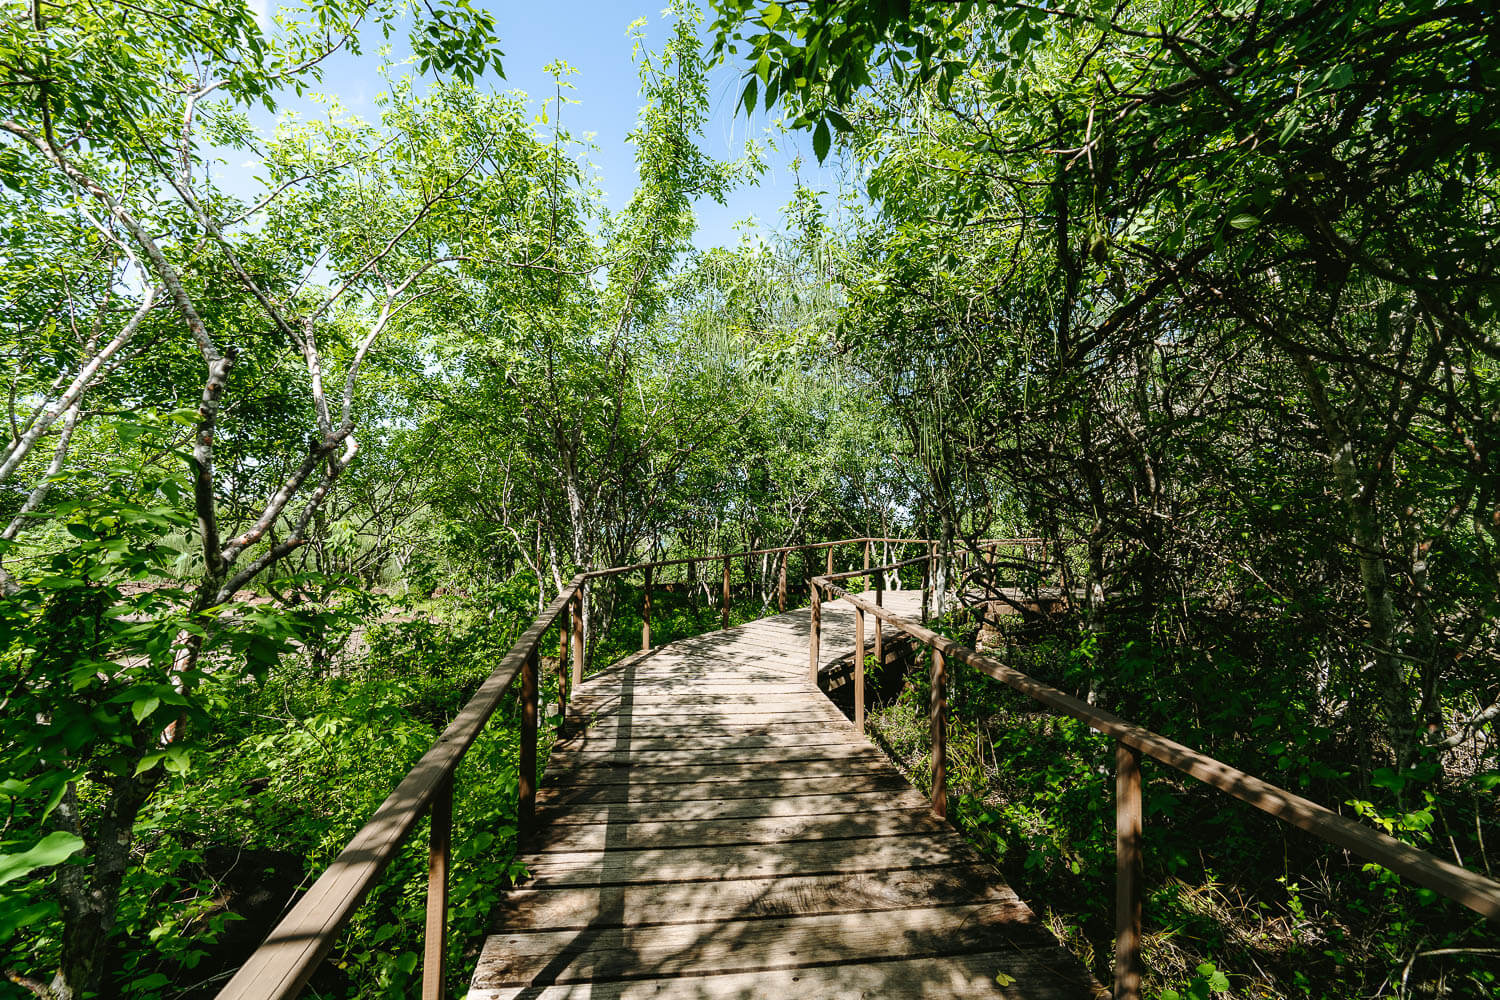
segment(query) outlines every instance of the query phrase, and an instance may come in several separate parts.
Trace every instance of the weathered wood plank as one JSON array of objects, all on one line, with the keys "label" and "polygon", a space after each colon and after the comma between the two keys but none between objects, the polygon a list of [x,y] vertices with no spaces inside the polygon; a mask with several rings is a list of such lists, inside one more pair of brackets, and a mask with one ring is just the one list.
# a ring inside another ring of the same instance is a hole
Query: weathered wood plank
[{"label": "weathered wood plank", "polygon": [[783,726],[795,723],[815,723],[822,726],[836,723],[843,717],[836,709],[829,705],[790,708],[783,712],[766,711],[763,707],[749,706],[740,711],[731,706],[720,710],[683,711],[675,712],[669,710],[653,711],[649,706],[641,711],[624,710],[579,715],[592,726],[625,727],[637,732],[643,727],[654,727],[672,731],[680,729],[719,729],[733,727]]},{"label": "weathered wood plank", "polygon": [[558,826],[577,824],[673,821],[688,822],[714,818],[729,819],[860,813],[887,810],[927,809],[928,801],[908,785],[863,792],[834,792],[822,794],[688,800],[664,800],[649,798],[633,802],[570,803],[539,809],[537,821],[539,826]]},{"label": "weathered wood plank", "polygon": [[630,765],[644,767],[699,766],[706,762],[727,758],[744,764],[761,763],[783,764],[795,761],[864,760],[886,763],[885,758],[866,743],[850,738],[826,744],[785,741],[775,746],[745,746],[736,741],[721,741],[715,745],[681,749],[666,741],[657,749],[643,748],[633,743],[623,750],[604,743],[587,750],[569,748],[554,750],[548,764],[548,775],[555,775],[575,770],[582,766]]},{"label": "weathered wood plank", "polygon": [[602,890],[597,888],[541,889],[519,888],[509,892],[494,917],[494,928],[504,931],[580,929],[616,926],[685,923],[811,913],[866,913],[901,908],[983,902],[1014,904],[1017,897],[1007,886],[993,882],[993,871],[980,866],[957,864],[943,867],[875,873],[629,885]]},{"label": "weathered wood plank", "polygon": [[898,954],[907,958],[935,958],[995,951],[1009,943],[1018,920],[1025,921],[1025,908],[1017,903],[986,902],[946,907],[931,906],[884,911],[877,920],[863,914],[817,914],[710,923],[501,933],[489,937],[479,961],[474,984],[480,988],[593,981],[607,979],[717,974],[877,961]]},{"label": "weathered wood plank", "polygon": [[[746,973],[575,983],[542,987],[479,988],[468,993],[469,1000],[761,1000],[792,997],[796,1000],[873,1000],[880,997],[907,1000],[1053,1000],[1108,996],[1097,984],[1071,985],[1075,973],[1060,981],[1052,961],[1043,953],[1006,950],[949,957],[943,960],[899,958],[878,962],[778,969]],[[1004,972],[1009,985],[999,986],[997,975]]]},{"label": "weathered wood plank", "polygon": [[830,841],[805,841],[774,845],[734,845],[710,847],[599,851],[524,855],[522,859],[531,875],[525,884],[538,888],[735,878],[749,878],[881,871],[939,866],[975,860],[954,833],[944,836],[915,831],[898,836]]},{"label": "weathered wood plank", "polygon": [[580,695],[571,706],[579,715],[612,714],[624,707],[635,714],[688,714],[700,709],[713,713],[741,714],[753,710],[768,714],[795,711],[831,710],[831,706],[821,706],[811,701],[811,695],[806,689],[795,693],[750,693],[688,692],[676,698],[653,692],[599,692]]},{"label": "weathered wood plank", "polygon": [[760,735],[746,735],[741,731],[728,732],[713,730],[673,737],[647,737],[629,733],[602,735],[590,730],[554,746],[553,759],[563,759],[563,755],[608,754],[653,754],[676,751],[688,756],[697,750],[732,747],[748,751],[852,746],[867,747],[868,743],[851,730],[835,727],[814,732],[775,733]]},{"label": "weathered wood plank", "polygon": [[883,759],[868,755],[862,758],[839,760],[808,760],[784,762],[737,761],[720,764],[677,765],[654,767],[647,761],[618,764],[586,764],[573,768],[560,769],[554,777],[553,786],[561,788],[583,785],[672,785],[745,780],[776,780],[790,784],[812,777],[844,777],[884,773],[889,766]]},{"label": "weathered wood plank", "polygon": [[571,853],[626,849],[652,849],[749,844],[781,844],[799,841],[897,836],[921,831],[944,832],[945,826],[925,809],[877,811],[857,814],[805,815],[791,817],[735,818],[689,821],[614,823],[579,825],[551,832],[535,853]]},{"label": "weathered wood plank", "polygon": [[[686,694],[697,696],[706,694],[719,696],[804,697],[812,693],[805,680],[789,681],[781,678],[758,681],[753,678],[738,677],[725,673],[684,677],[658,677],[636,678],[630,687],[633,697],[680,697]],[[580,694],[618,694],[620,689],[616,688],[597,688]]]},{"label": "weathered wood plank", "polygon": [[[549,806],[655,801],[721,800],[751,798],[776,797],[789,790],[785,781],[748,779],[736,781],[717,781],[670,785],[620,785],[541,787],[537,797],[538,807]],[[801,795],[856,792],[877,792],[892,793],[911,788],[898,773],[875,773],[867,775],[808,778],[797,782],[792,790]]]},{"label": "weathered wood plank", "polygon": [[827,720],[799,720],[792,723],[763,723],[725,724],[721,726],[685,726],[681,724],[626,723],[621,725],[607,720],[591,732],[596,738],[624,745],[634,745],[634,741],[661,741],[679,736],[686,741],[690,739],[783,739],[791,736],[824,734],[830,729],[844,729],[837,725],[830,727]]}]

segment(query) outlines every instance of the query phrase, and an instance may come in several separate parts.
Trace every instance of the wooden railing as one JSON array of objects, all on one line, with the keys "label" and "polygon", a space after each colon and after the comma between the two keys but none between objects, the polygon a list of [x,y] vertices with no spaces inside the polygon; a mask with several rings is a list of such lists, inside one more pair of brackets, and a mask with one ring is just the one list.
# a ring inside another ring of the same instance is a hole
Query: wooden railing
[{"label": "wooden railing", "polygon": [[421,988],[422,1000],[442,1000],[444,990],[453,785],[457,768],[519,675],[521,679],[521,720],[517,831],[523,842],[533,824],[537,778],[537,737],[542,639],[557,624],[560,712],[566,718],[568,648],[571,644],[571,686],[582,682],[586,657],[583,606],[590,582],[639,572],[644,576],[642,650],[651,648],[651,596],[656,570],[706,562],[722,562],[722,627],[729,627],[731,604],[731,571],[735,560],[768,555],[778,555],[778,609],[786,607],[788,555],[795,552],[825,550],[825,575],[833,573],[835,548],[859,545],[863,554],[863,572],[869,571],[873,544],[929,544],[926,540],[864,537],[643,563],[577,574],[523,634],[460,712],[324,872],[220,992],[217,1000],[288,1000],[302,991],[345,927],[425,815],[430,822],[429,861]]},{"label": "wooden railing", "polygon": [[862,574],[857,571],[814,578],[809,656],[816,679],[822,593],[848,601],[855,609],[856,649],[854,671],[857,725],[863,730],[864,642],[865,615],[874,616],[878,643],[882,622],[931,648],[931,690],[930,701],[932,812],[939,818],[947,817],[946,702],[948,660],[965,664],[1115,740],[1116,776],[1116,935],[1113,994],[1116,1000],[1139,1000],[1141,974],[1143,790],[1140,763],[1143,754],[1226,793],[1278,819],[1361,856],[1494,920],[1500,920],[1500,882],[1446,861],[1340,815],[1327,808],[1050,687],[974,649],[956,643],[921,624],[893,614],[879,603],[847,592],[837,582]]}]

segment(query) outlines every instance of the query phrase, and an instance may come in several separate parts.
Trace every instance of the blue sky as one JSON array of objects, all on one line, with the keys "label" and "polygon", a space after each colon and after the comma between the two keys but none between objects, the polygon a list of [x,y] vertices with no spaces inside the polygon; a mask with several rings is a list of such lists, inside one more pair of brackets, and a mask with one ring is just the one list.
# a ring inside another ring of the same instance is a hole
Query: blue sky
[{"label": "blue sky", "polygon": [[[505,79],[492,78],[481,83],[496,90],[525,90],[535,107],[554,94],[552,80],[542,67],[559,59],[574,67],[572,99],[580,103],[564,106],[564,125],[576,138],[591,132],[596,149],[590,154],[612,210],[627,203],[635,184],[634,150],[626,141],[642,100],[627,27],[638,17],[647,17],[646,45],[657,51],[669,35],[669,23],[662,15],[663,0],[563,0],[551,3],[479,1],[475,5],[493,13],[504,54]],[[837,186],[833,171],[818,165],[805,135],[776,134],[776,149],[766,151],[767,169],[757,186],[743,186],[732,192],[725,207],[706,199],[697,204],[699,227],[695,242],[699,247],[734,245],[740,241],[733,225],[753,216],[761,225],[777,229],[795,183],[792,161],[800,153],[802,182],[831,194]],[[742,84],[740,64],[716,66],[710,79],[711,113],[700,144],[707,154],[724,160],[742,155],[746,138],[766,138],[769,122],[763,111],[752,119],[733,113]],[[357,57],[341,53],[327,63],[320,92],[337,97],[351,112],[373,119],[378,114],[372,100],[385,86],[380,74],[379,34],[373,34]],[[323,113],[311,103],[292,101],[286,105],[308,116]],[[405,38],[393,38],[393,59],[406,55]],[[268,128],[271,116],[257,116],[256,125]]]}]

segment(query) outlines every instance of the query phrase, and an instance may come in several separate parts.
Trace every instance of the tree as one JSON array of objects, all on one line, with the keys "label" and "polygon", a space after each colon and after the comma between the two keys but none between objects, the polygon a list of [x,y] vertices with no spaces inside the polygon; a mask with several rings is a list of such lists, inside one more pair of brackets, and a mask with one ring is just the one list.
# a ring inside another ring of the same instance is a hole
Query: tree
[{"label": "tree", "polygon": [[[1194,725],[1229,751],[1243,747],[1243,719],[1281,719],[1275,737],[1319,760],[1349,760],[1351,777],[1327,790],[1373,817],[1399,815],[1432,794],[1468,815],[1460,790],[1492,769],[1500,641],[1492,612],[1500,595],[1495,528],[1495,314],[1497,54],[1481,5],[1299,2],[1172,8],[1140,4],[772,4],[735,0],[715,4],[717,49],[744,67],[743,107],[782,106],[823,156],[837,149],[853,160],[877,209],[852,241],[840,338],[895,405],[930,418],[952,460],[929,466],[929,490],[938,494],[954,468],[970,489],[953,507],[974,514],[976,534],[997,510],[1075,553],[1063,571],[1083,570],[1086,630],[1066,681],[1134,718]],[[1205,676],[1256,678],[1217,715]]]},{"label": "tree", "polygon": [[[10,390],[10,436],[0,466],[0,484],[28,482],[6,512],[5,637],[11,724],[4,743],[15,824],[6,831],[13,876],[80,855],[55,873],[64,929],[58,976],[37,992],[66,997],[96,992],[109,970],[109,941],[136,817],[167,769],[188,767],[189,723],[206,724],[215,689],[247,666],[257,672],[284,647],[285,628],[269,616],[232,610],[235,593],[300,546],[358,450],[356,392],[369,351],[404,307],[449,285],[469,227],[463,208],[513,165],[525,131],[459,84],[420,100],[399,86],[380,129],[349,120],[285,127],[260,151],[269,177],[266,198],[246,206],[215,190],[208,167],[211,147],[254,150],[242,108],[310,83],[327,54],[354,45],[366,22],[391,30],[403,4],[320,5],[268,38],[244,4],[212,9],[7,6],[3,30],[9,85],[3,89],[4,182],[27,200],[7,207],[8,238],[21,249],[6,277],[18,303],[6,349],[24,363]],[[493,64],[491,21],[461,4],[432,13],[447,30],[421,33],[413,45],[431,67],[468,77]],[[162,543],[171,531],[188,540],[194,585],[134,590],[128,579],[166,571]],[[96,446],[115,441],[134,462],[98,462],[98,451],[74,455],[86,434]],[[296,400],[300,417],[253,423],[256,406]],[[262,379],[288,376],[288,350],[301,359],[289,393],[265,392]],[[27,540],[32,523],[68,528]],[[34,921],[48,905],[34,902],[20,912]],[[318,219],[321,242],[308,239],[310,219]],[[244,475],[226,481],[220,461]],[[75,496],[48,499],[61,483]]]}]

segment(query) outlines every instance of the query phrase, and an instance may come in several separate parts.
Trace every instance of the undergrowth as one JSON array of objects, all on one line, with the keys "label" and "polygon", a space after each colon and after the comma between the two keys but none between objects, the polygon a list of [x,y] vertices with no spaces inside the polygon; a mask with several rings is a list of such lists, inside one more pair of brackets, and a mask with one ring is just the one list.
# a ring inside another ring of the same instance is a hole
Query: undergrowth
[{"label": "undergrowth", "polygon": [[[1284,824],[1148,758],[1145,762],[1145,995],[1166,1000],[1213,1000],[1230,997],[1323,1000],[1378,997],[1500,997],[1500,952],[1487,922],[1460,906]],[[1361,781],[1361,764],[1327,729],[1296,718],[1272,677],[1250,684],[1247,664],[1201,664],[1224,685],[1218,693],[1195,693],[1183,705],[1146,707],[1141,691],[1169,683],[1174,670],[1134,642],[1116,642],[1066,622],[1022,626],[1018,620],[1000,626],[1001,655],[1009,665],[1105,707],[1347,814],[1359,813],[1402,840],[1487,870],[1483,844],[1500,842],[1492,774],[1451,780],[1431,768],[1408,776],[1408,788],[1387,768],[1372,768]],[[1113,960],[1114,835],[1112,741],[949,659],[948,817],[1004,874],[1062,944],[1108,984]],[[898,693],[869,713],[870,734],[917,786],[930,792],[929,673],[925,654],[906,668]],[[978,630],[972,621],[951,615],[937,626],[952,639],[972,646]]]},{"label": "undergrowth", "polygon": [[[217,716],[225,722],[157,794],[137,826],[136,862],[127,873],[117,931],[122,962],[110,978],[107,994],[132,1000],[195,1000],[214,996],[295,898],[321,874],[499,662],[528,622],[535,596],[504,591],[464,598],[440,598],[411,603],[363,599],[339,636],[325,637],[344,651],[330,658],[304,650],[258,681],[226,691]],[[509,695],[467,754],[457,773],[454,799],[447,977],[450,996],[463,994],[499,894],[520,872],[515,860],[519,707]],[[420,972],[428,854],[428,823],[423,819],[360,908],[309,986],[308,996],[382,998],[408,997]],[[43,922],[11,944],[30,953],[23,963],[43,966],[55,960],[58,927]],[[555,713],[555,661],[544,662],[542,703]],[[544,763],[556,718],[549,713],[540,735],[539,757]],[[30,996],[18,988],[0,983],[0,996]],[[13,950],[4,967],[23,964]]]}]

